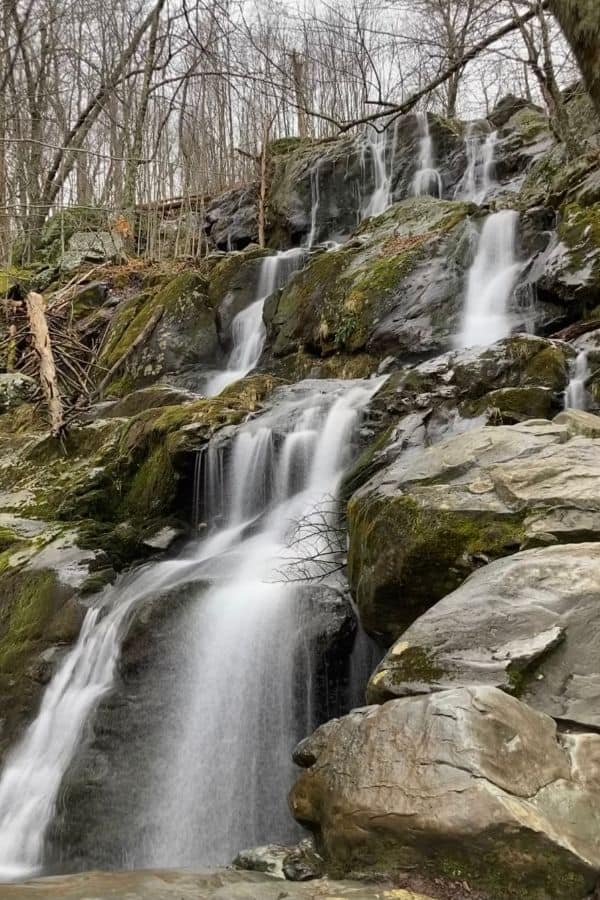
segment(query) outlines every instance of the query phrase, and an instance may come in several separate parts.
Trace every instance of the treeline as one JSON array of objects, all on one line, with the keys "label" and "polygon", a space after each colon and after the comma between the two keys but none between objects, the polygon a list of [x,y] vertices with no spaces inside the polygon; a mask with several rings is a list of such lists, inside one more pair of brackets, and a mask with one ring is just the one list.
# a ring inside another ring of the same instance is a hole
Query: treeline
[{"label": "treeline", "polygon": [[[102,211],[107,221],[131,221],[135,206],[170,197],[204,197],[254,177],[260,170],[261,148],[275,138],[293,136],[319,138],[368,123],[380,129],[402,112],[419,105],[449,116],[486,114],[503,93],[519,93],[545,105],[561,133],[560,89],[579,75],[563,30],[575,48],[584,48],[599,16],[595,0],[309,0],[305,4],[259,0],[132,0],[3,0],[0,29],[0,253],[5,263],[26,261],[36,251],[47,217],[67,206]],[[588,25],[577,10],[589,7]],[[585,71],[585,53],[576,56]],[[560,6],[562,29],[554,15]]]}]

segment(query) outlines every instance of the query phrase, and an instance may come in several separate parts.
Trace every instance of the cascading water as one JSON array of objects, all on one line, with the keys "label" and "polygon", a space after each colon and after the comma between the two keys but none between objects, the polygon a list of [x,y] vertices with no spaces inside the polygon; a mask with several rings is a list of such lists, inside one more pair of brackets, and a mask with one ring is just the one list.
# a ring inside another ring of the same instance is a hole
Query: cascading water
[{"label": "cascading water", "polygon": [[228,861],[241,847],[288,836],[291,827],[285,799],[292,776],[290,753],[295,741],[314,726],[311,653],[314,649],[315,600],[306,591],[324,590],[312,580],[324,573],[317,560],[329,549],[330,501],[351,454],[352,439],[364,407],[383,381],[299,383],[288,401],[242,427],[233,442],[229,459],[223,467],[217,452],[207,454],[203,516],[221,510],[222,526],[205,540],[195,542],[185,558],[151,565],[108,590],[87,616],[79,639],[46,688],[39,714],[9,758],[0,779],[0,877],[8,881],[43,869],[45,835],[54,816],[60,785],[80,743],[84,726],[113,685],[122,643],[132,612],[141,602],[182,585],[197,582],[207,585],[189,604],[184,630],[186,645],[177,647],[177,683],[171,703],[178,727],[166,729],[157,744],[152,800],[139,814],[151,825],[149,836],[130,858],[137,865],[196,865]]},{"label": "cascading water", "polygon": [[301,266],[304,259],[304,251],[298,247],[262,258],[257,291],[257,299],[245,309],[238,313],[232,323],[232,348],[226,369],[210,377],[205,388],[206,397],[219,394],[224,388],[243,377],[255,368],[263,351],[266,338],[266,331],[263,321],[263,312],[265,300],[274,292],[285,285],[293,272]]},{"label": "cascading water", "polygon": [[[390,207],[393,201],[393,181],[397,136],[397,123],[393,131],[393,136],[390,144],[387,130],[377,131],[370,129],[366,132],[366,144],[372,164],[373,188],[368,200],[363,206],[361,219],[380,215]],[[363,180],[366,180],[366,154],[363,158]]]},{"label": "cascading water", "polygon": [[564,405],[565,409],[586,410],[588,403],[588,397],[586,387],[586,382],[590,375],[587,351],[583,350],[577,354],[570,379],[565,392]]},{"label": "cascading water", "polygon": [[417,196],[430,195],[440,198],[442,194],[442,183],[440,174],[435,167],[433,147],[433,140],[430,133],[428,114],[420,111],[416,116],[418,125],[419,141],[419,150],[418,169],[414,177],[413,186],[413,194]]},{"label": "cascading water", "polygon": [[482,134],[478,127],[477,123],[469,123],[465,136],[465,149],[467,161],[466,171],[455,192],[455,197],[480,204],[483,202],[493,185],[495,158],[495,150],[497,139],[497,131]]},{"label": "cascading water", "polygon": [[518,212],[504,209],[487,217],[480,235],[474,260],[469,271],[465,306],[461,331],[457,338],[456,345],[461,348],[488,345],[508,335],[511,329],[511,320],[508,314],[508,306],[521,266],[516,257],[516,236],[518,221]]}]

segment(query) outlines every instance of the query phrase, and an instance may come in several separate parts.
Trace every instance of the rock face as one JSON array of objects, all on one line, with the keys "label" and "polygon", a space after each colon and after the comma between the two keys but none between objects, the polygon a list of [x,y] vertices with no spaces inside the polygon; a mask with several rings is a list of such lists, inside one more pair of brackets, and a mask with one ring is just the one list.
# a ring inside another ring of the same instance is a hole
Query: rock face
[{"label": "rock face", "polygon": [[464,584],[419,618],[390,650],[369,683],[370,702],[435,690],[480,684],[494,686],[515,694],[534,708],[565,722],[592,729],[600,729],[600,678],[597,661],[598,634],[600,630],[600,544],[583,543],[529,550],[493,563],[473,574]]},{"label": "rock face", "polygon": [[419,614],[461,583],[468,574],[484,563],[528,546],[600,538],[600,443],[589,438],[570,435],[567,425],[536,420],[518,425],[473,429],[415,454],[402,454],[377,474],[352,497],[348,509],[350,537],[349,572],[363,622],[369,631],[396,638]]},{"label": "rock face", "polygon": [[361,227],[353,241],[336,251],[317,255],[279,296],[265,307],[265,319],[274,356],[282,356],[301,350],[325,356],[337,351],[356,353],[361,350],[392,351],[400,355],[411,357],[448,349],[462,307],[461,284],[467,262],[465,239],[468,204],[421,197],[403,201]]},{"label": "rock face", "polygon": [[321,727],[297,749],[296,761],[305,768],[289,798],[294,816],[316,832],[318,845],[336,874],[402,870],[410,866],[438,874],[453,873],[464,876],[498,900],[513,898],[579,900],[593,887],[600,865],[597,838],[598,823],[600,736],[583,734],[558,735],[554,721],[495,688],[479,687],[443,691],[427,696],[391,701],[379,707],[368,707]]},{"label": "rock face", "polygon": [[[118,362],[137,339],[138,345],[129,355],[114,380],[107,386],[107,394],[120,396],[154,381],[160,376],[182,371],[192,366],[214,366],[221,355],[214,314],[207,296],[207,283],[201,275],[191,272],[182,274],[157,290],[140,294],[123,304],[112,319],[100,363],[109,369]],[[143,330],[151,325],[154,317],[158,318],[148,334]]]}]

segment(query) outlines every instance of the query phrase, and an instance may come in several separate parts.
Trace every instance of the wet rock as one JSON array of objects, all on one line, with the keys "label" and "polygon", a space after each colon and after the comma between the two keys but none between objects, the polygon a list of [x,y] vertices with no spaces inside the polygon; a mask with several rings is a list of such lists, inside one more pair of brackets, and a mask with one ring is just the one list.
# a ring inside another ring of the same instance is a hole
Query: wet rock
[{"label": "wet rock", "polygon": [[363,623],[368,630],[394,639],[422,612],[461,583],[467,575],[486,562],[523,548],[550,541],[595,540],[600,538],[596,520],[600,501],[600,441],[579,436],[571,437],[566,424],[532,421],[517,425],[474,429],[443,441],[417,454],[401,453],[353,495],[349,504],[349,574]]},{"label": "wet rock", "polygon": [[162,376],[178,372],[197,365],[214,366],[221,355],[214,314],[206,294],[207,284],[204,278],[195,272],[185,272],[153,291],[142,293],[121,304],[110,325],[99,363],[109,370],[122,358],[125,352],[141,335],[154,314],[162,313],[151,333],[128,357],[105,392],[107,396],[119,397],[155,381]]},{"label": "wet rock", "polygon": [[234,866],[240,869],[264,873],[280,879],[284,879],[284,873],[283,869],[284,863],[289,853],[289,848],[279,845],[267,845],[241,851],[233,862]]},{"label": "wet rock", "polygon": [[315,848],[314,843],[311,839],[305,839],[294,848],[287,853],[283,863],[283,872],[286,879],[290,881],[301,882],[312,880],[321,877],[324,873],[324,862],[321,856],[317,852]]},{"label": "wet rock", "polygon": [[460,258],[459,248],[465,233],[469,204],[420,197],[398,203],[382,215],[363,224],[352,242],[335,251],[316,255],[282,292],[266,304],[264,317],[273,354],[278,357],[301,351],[326,356],[338,352],[355,353],[364,351],[388,355],[392,353],[410,358],[448,349],[462,308],[461,285],[466,260]]},{"label": "wet rock", "polygon": [[355,872],[393,873],[410,866],[434,876],[457,871],[471,886],[480,887],[492,898],[529,898],[533,900],[579,900],[594,887],[600,866],[597,833],[599,735],[593,734],[558,735],[554,721],[495,688],[473,687],[393,701],[358,711],[322,726],[315,734],[314,762],[300,777],[290,795],[291,809],[299,821],[314,830],[329,872],[338,876]]},{"label": "wet rock", "polygon": [[31,402],[36,396],[38,389],[38,384],[33,378],[20,373],[4,372],[0,374],[0,414],[15,408],[22,403]]},{"label": "wet rock", "polygon": [[417,620],[392,647],[370,680],[369,697],[371,702],[447,688],[481,684],[497,687],[515,694],[532,707],[560,719],[589,729],[600,729],[600,717],[597,701],[600,691],[596,654],[600,628],[600,544],[570,544],[525,551],[484,567]]},{"label": "wet rock", "polygon": [[240,188],[235,188],[218,197],[207,206],[205,213],[205,230],[210,243],[220,250],[241,250],[258,239],[257,206],[258,185],[251,184]]},{"label": "wet rock", "polygon": [[278,879],[256,873],[227,870],[199,873],[187,871],[168,870],[160,871],[97,872],[33,880],[24,884],[3,886],[3,900],[63,900],[104,900],[115,900],[118,896],[131,900],[285,900],[313,900],[317,896],[322,900],[339,900],[344,897],[353,900],[432,900],[423,894],[397,888],[381,882],[375,885],[352,882],[336,882],[325,879],[308,885],[289,883],[282,885]]}]

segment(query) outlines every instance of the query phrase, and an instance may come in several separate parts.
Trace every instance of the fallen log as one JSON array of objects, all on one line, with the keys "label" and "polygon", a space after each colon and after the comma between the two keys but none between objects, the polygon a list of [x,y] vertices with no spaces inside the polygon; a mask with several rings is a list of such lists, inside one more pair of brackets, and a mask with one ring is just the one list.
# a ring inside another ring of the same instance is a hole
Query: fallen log
[{"label": "fallen log", "polygon": [[600,319],[596,319],[585,322],[579,322],[568,326],[550,336],[552,338],[568,341],[573,340],[589,332],[600,328]]},{"label": "fallen log", "polygon": [[62,437],[66,432],[66,425],[63,406],[58,385],[56,368],[45,310],[44,298],[39,293],[30,292],[26,295],[25,304],[34,348],[38,361],[39,379],[49,412],[51,427],[51,432],[54,437]]},{"label": "fallen log", "polygon": [[150,318],[142,330],[117,361],[113,365],[106,374],[98,386],[94,394],[95,399],[101,399],[104,391],[106,387],[136,349],[148,339],[162,317],[164,310],[164,306],[158,306],[154,311]]}]

